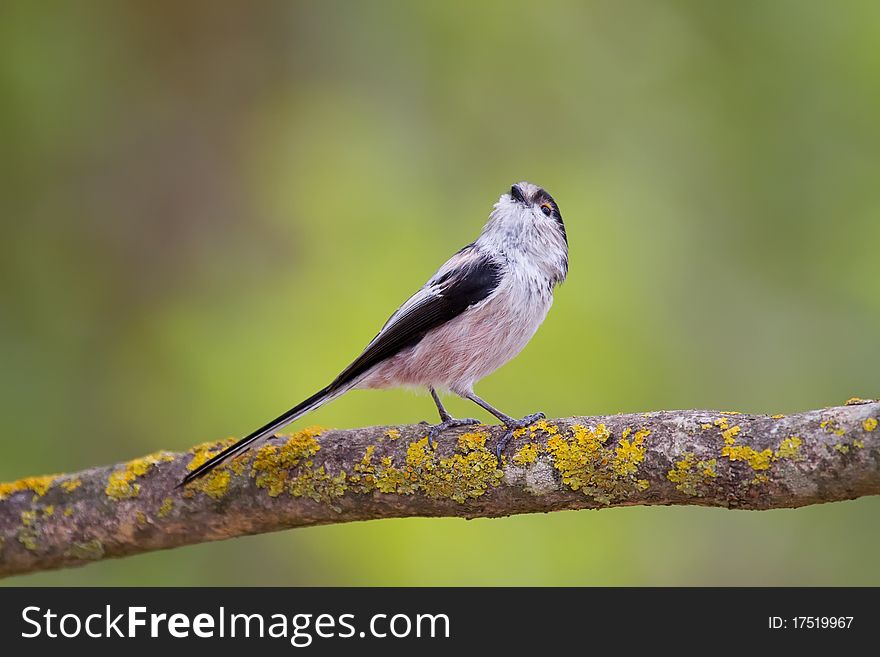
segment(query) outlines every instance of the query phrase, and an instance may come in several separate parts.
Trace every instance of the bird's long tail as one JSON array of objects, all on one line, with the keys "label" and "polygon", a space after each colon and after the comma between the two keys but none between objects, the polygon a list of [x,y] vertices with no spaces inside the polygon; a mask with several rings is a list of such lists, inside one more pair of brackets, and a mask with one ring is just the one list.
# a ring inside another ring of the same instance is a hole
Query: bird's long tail
[{"label": "bird's long tail", "polygon": [[271,436],[283,427],[309,412],[316,409],[345,392],[346,388],[341,389],[331,385],[319,391],[282,415],[263,426],[211,458],[187,474],[178,486],[184,486],[206,474],[225,461],[243,452],[256,443]]}]

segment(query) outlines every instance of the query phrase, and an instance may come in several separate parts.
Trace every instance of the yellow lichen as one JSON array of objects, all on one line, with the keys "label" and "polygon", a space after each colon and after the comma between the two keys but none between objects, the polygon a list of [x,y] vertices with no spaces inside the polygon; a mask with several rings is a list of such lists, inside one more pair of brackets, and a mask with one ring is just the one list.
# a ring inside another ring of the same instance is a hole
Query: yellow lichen
[{"label": "yellow lichen", "polygon": [[854,446],[859,449],[864,449],[864,442],[858,439],[854,439],[856,440],[853,440],[853,446]]},{"label": "yellow lichen", "polygon": [[304,440],[313,439],[319,437],[326,429],[319,425],[311,425],[295,433],[290,435],[299,439],[300,440]]},{"label": "yellow lichen", "polygon": [[773,455],[773,451],[768,448],[759,452],[748,446],[736,445],[736,436],[740,434],[741,430],[739,425],[727,428],[726,421],[723,426],[716,421],[716,425],[723,429],[722,436],[724,440],[721,455],[726,457],[733,461],[744,461],[754,470],[765,470],[769,468]]},{"label": "yellow lichen", "polygon": [[703,476],[713,478],[717,476],[715,468],[717,463],[715,457],[704,462],[702,460],[700,463],[703,470]]},{"label": "yellow lichen", "polygon": [[[288,470],[297,466],[301,458],[315,454],[321,447],[315,439],[324,430],[321,426],[310,426],[290,436],[285,444],[279,445],[266,445],[257,450],[251,465],[251,476],[255,478],[257,487],[268,489],[270,496],[276,497],[283,492],[289,477]],[[221,499],[229,489],[233,474],[239,475],[243,473],[247,464],[247,456],[242,454],[219,466],[191,484],[190,489],[199,491],[216,500]],[[205,443],[190,450],[194,455],[187,468],[191,472],[234,442],[231,439],[217,443]]]},{"label": "yellow lichen", "polygon": [[213,499],[221,499],[226,493],[231,480],[231,472],[227,469],[217,469],[207,474],[194,482],[190,484],[190,489],[201,491]]},{"label": "yellow lichen", "polygon": [[413,473],[398,469],[394,466],[392,458],[388,456],[385,456],[380,459],[380,464],[376,470],[376,475],[374,481],[376,490],[383,493],[399,493],[412,490],[412,485]]},{"label": "yellow lichen", "polygon": [[72,492],[78,488],[82,485],[82,481],[78,478],[74,478],[63,481],[60,485],[66,492]]},{"label": "yellow lichen", "polygon": [[[762,472],[769,470],[773,462],[784,459],[790,459],[797,460],[801,458],[799,452],[802,441],[798,436],[791,436],[783,440],[775,451],[769,448],[759,451],[750,446],[737,444],[737,438],[742,432],[740,425],[730,426],[726,418],[719,418],[712,423],[721,430],[721,435],[724,443],[721,450],[721,456],[726,457],[732,462],[740,461],[746,463],[752,470],[763,473],[756,476],[749,482],[753,484],[768,483],[770,475]],[[716,477],[715,469],[716,461],[712,459],[706,463],[704,470],[705,476]],[[686,481],[685,473],[679,473],[675,468],[669,472],[675,479]],[[820,424],[824,428],[828,425],[828,420]],[[771,416],[777,420],[784,416]]]},{"label": "yellow lichen", "polygon": [[34,530],[27,528],[22,528],[17,535],[17,539],[27,550],[34,551],[38,549],[38,541],[37,543],[38,536]]},{"label": "yellow lichen", "polygon": [[421,468],[431,464],[433,458],[433,454],[427,451],[430,447],[427,440],[424,439],[410,444],[407,451],[406,462],[408,467],[415,468]]},{"label": "yellow lichen", "polygon": [[831,420],[825,420],[820,423],[820,428],[822,428],[826,431],[830,433],[834,433],[835,435],[842,436],[845,434],[845,429],[836,422]]},{"label": "yellow lichen", "polygon": [[748,446],[726,445],[722,450],[722,455],[727,457],[732,461],[744,461],[755,471],[769,469],[773,453],[769,448],[759,452]]},{"label": "yellow lichen", "polygon": [[401,434],[399,430],[395,428],[391,428],[385,432],[385,437],[390,440],[396,440],[400,438]]},{"label": "yellow lichen", "polygon": [[517,439],[521,438],[526,435],[529,431],[529,427],[520,427],[515,429],[513,433],[513,438]]},{"label": "yellow lichen", "polygon": [[315,437],[321,433],[310,428],[290,436],[286,442],[280,445],[266,445],[258,450],[253,460],[251,474],[259,488],[266,489],[271,497],[276,497],[285,491],[291,470],[299,466],[301,462],[316,454],[320,450],[320,446]]},{"label": "yellow lichen", "polygon": [[621,476],[633,474],[638,470],[638,464],[644,460],[646,450],[644,443],[647,436],[650,435],[650,431],[646,429],[642,429],[634,434],[632,443],[626,438],[622,438],[619,445],[616,449],[613,464],[614,471]]},{"label": "yellow lichen", "polygon": [[308,497],[317,502],[329,502],[336,498],[340,497],[346,492],[346,473],[343,469],[337,475],[333,476],[326,472],[324,464],[314,469],[308,461],[305,467],[295,476],[290,478],[287,488],[289,494],[295,497]]},{"label": "yellow lichen", "polygon": [[542,419],[530,425],[532,435],[534,436],[537,431],[542,431],[549,435],[554,435],[558,434],[558,426],[551,424],[545,419]]},{"label": "yellow lichen", "polygon": [[487,436],[485,433],[473,432],[468,432],[459,437],[457,442],[459,450],[464,452],[482,449],[484,449]]},{"label": "yellow lichen", "polygon": [[[40,536],[36,528],[40,515],[40,510],[32,509],[20,512],[21,525],[16,534],[16,538],[22,546],[31,551],[37,550]],[[48,506],[42,509],[42,513],[43,517],[48,517],[54,515],[54,507]]]},{"label": "yellow lichen", "polygon": [[343,495],[347,489],[346,483],[347,475],[344,470],[334,475],[327,472],[324,464],[316,467],[311,457],[318,453],[321,448],[316,438],[324,430],[320,427],[313,426],[291,435],[286,442],[280,445],[268,445],[257,451],[252,464],[251,473],[257,486],[267,490],[270,497],[276,497],[285,492],[295,497],[307,497],[316,501],[329,502]]},{"label": "yellow lichen", "polygon": [[145,475],[152,467],[161,462],[174,461],[174,455],[162,452],[156,453],[127,462],[122,468],[111,473],[108,478],[105,494],[115,501],[137,497],[140,491],[140,484],[136,483],[136,479]]},{"label": "yellow lichen", "polygon": [[540,431],[550,436],[558,434],[558,426],[550,423],[545,419],[541,419],[528,426],[515,429],[513,433],[513,438],[518,439],[528,435],[534,438]]},{"label": "yellow lichen", "polygon": [[418,466],[408,458],[407,465],[413,468],[418,480],[420,489],[428,496],[434,498],[447,498],[463,504],[466,499],[480,497],[491,487],[498,485],[504,474],[498,467],[498,462],[494,454],[485,448],[486,434],[467,435],[467,440],[459,440],[459,451],[448,457],[427,461],[418,457],[414,460],[422,464]]},{"label": "yellow lichen", "polygon": [[170,513],[173,507],[173,499],[170,497],[165,497],[159,509],[157,514],[159,518],[163,518],[167,517]]},{"label": "yellow lichen", "polygon": [[110,475],[105,490],[106,495],[117,501],[122,499],[131,498],[138,496],[140,491],[140,484],[132,483],[134,476],[124,470],[119,472],[115,472]]},{"label": "yellow lichen", "polygon": [[20,512],[21,526],[17,533],[17,540],[27,549],[33,551],[38,548],[38,534],[35,527],[38,520],[38,513],[34,510],[28,510]]},{"label": "yellow lichen", "polygon": [[539,451],[537,443],[527,443],[520,448],[513,456],[512,460],[515,465],[524,466],[534,462],[537,459]]},{"label": "yellow lichen", "polygon": [[354,484],[353,489],[359,492],[369,492],[373,488],[375,479],[374,475],[375,471],[375,467],[372,463],[372,459],[375,452],[375,446],[371,445],[366,448],[364,455],[361,460],[353,466],[354,473],[349,476],[349,481]]},{"label": "yellow lichen", "polygon": [[243,473],[247,463],[247,458],[246,454],[240,454],[229,461],[228,467],[230,471],[236,475],[240,475]]},{"label": "yellow lichen", "polygon": [[872,400],[864,399],[857,397],[852,397],[845,401],[845,405],[859,405],[864,404],[871,403]]},{"label": "yellow lichen", "polygon": [[672,469],[667,472],[667,479],[676,484],[676,489],[688,495],[700,497],[703,493],[703,487],[709,483],[711,479],[717,476],[715,471],[716,459],[702,460],[698,461],[693,453],[685,452],[683,458],[675,463]]},{"label": "yellow lichen", "polygon": [[32,491],[38,497],[42,497],[48,491],[52,484],[60,475],[54,474],[34,477],[29,477],[13,482],[6,482],[0,483],[0,500],[5,499],[16,492],[23,491]]},{"label": "yellow lichen", "polygon": [[64,509],[63,515],[64,517],[68,517],[72,516],[73,512],[73,508],[69,506]]},{"label": "yellow lichen", "polygon": [[[372,463],[376,447],[370,444],[366,449],[364,454],[359,463],[354,465],[354,473],[347,478],[352,484],[352,491],[363,493],[369,493],[376,490],[387,493],[394,492],[408,494],[414,491],[414,487],[410,480],[409,473],[402,472],[395,468],[391,458],[387,456],[380,458],[378,465]],[[424,438],[416,443],[412,443],[407,450],[411,453],[416,445],[428,446],[428,438]]]},{"label": "yellow lichen", "polygon": [[561,474],[563,484],[574,490],[580,490],[600,503],[607,504],[616,499],[624,498],[634,491],[644,490],[649,484],[646,479],[635,479],[635,474],[646,453],[645,440],[650,433],[647,429],[637,431],[631,441],[627,438],[622,438],[618,447],[613,449],[607,443],[612,434],[604,424],[600,424],[594,429],[580,425],[573,425],[571,440],[559,434],[552,435],[547,443],[547,451],[552,456],[554,468]]},{"label": "yellow lichen", "polygon": [[782,419],[786,416],[782,414],[775,414],[770,416],[772,420],[773,419],[777,419],[775,420]]},{"label": "yellow lichen", "polygon": [[[194,456],[187,465],[187,470],[192,471],[202,465],[224,449],[234,444],[235,438],[228,438],[223,440],[204,442],[189,449],[189,453]],[[220,465],[218,469],[226,466]]]},{"label": "yellow lichen", "polygon": [[796,460],[800,458],[799,449],[802,444],[802,440],[796,436],[792,436],[782,441],[774,454],[774,460],[778,460],[784,458],[791,458]]},{"label": "yellow lichen", "polygon": [[843,454],[847,454],[848,453],[850,449],[849,445],[843,443],[839,443],[834,445],[834,449]]},{"label": "yellow lichen", "polygon": [[863,425],[864,430],[868,432],[874,431],[878,425],[878,419],[871,417],[864,420]]},{"label": "yellow lichen", "polygon": [[[225,494],[231,481],[231,474],[242,475],[247,464],[247,454],[240,454],[210,471],[202,477],[189,484],[186,495],[191,496],[193,491],[200,491],[215,499],[221,499]],[[193,456],[187,466],[187,471],[193,471],[226,448],[236,443],[234,438],[230,438],[220,441],[214,441],[203,443],[188,450]],[[303,431],[313,431],[315,427],[311,427]]]},{"label": "yellow lichen", "polygon": [[405,464],[401,467],[396,466],[389,456],[381,458],[377,465],[373,461],[375,450],[373,446],[368,447],[362,459],[354,468],[355,472],[348,478],[354,490],[362,493],[379,492],[383,493],[412,494],[419,491],[432,498],[449,498],[462,504],[466,499],[480,497],[491,487],[497,486],[504,474],[498,469],[496,456],[484,446],[489,435],[483,432],[470,432],[461,436],[457,442],[456,452],[450,456],[438,459],[433,447],[426,437],[408,446]]},{"label": "yellow lichen", "polygon": [[694,454],[686,451],[683,458],[676,462],[673,467],[667,473],[667,479],[676,484],[676,489],[682,492],[692,495],[696,493],[695,487],[691,481],[691,477],[695,459]]},{"label": "yellow lichen", "polygon": [[141,511],[137,511],[135,515],[137,524],[143,526],[149,523],[146,514]]}]

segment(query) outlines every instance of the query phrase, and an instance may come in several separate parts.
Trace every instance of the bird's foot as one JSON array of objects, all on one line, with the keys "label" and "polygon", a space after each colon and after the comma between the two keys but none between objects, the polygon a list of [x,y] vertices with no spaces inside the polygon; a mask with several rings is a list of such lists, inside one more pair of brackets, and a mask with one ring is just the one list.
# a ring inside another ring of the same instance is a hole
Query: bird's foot
[{"label": "bird's foot", "polygon": [[499,441],[496,447],[496,457],[500,467],[501,462],[501,456],[504,449],[514,436],[516,430],[530,426],[533,423],[546,417],[544,413],[539,412],[527,416],[513,423],[507,425],[508,430]]},{"label": "bird's foot", "polygon": [[480,423],[478,419],[468,418],[460,419],[449,417],[438,424],[431,426],[428,432],[429,443],[434,441],[442,432],[448,429],[463,426],[475,425]]}]

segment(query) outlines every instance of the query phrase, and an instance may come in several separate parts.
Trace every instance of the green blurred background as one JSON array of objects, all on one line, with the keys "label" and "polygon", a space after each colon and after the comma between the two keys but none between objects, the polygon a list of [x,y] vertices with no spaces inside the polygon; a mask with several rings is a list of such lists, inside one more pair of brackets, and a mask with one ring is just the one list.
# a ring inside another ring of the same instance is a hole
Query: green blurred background
[{"label": "green blurred background", "polygon": [[[522,178],[546,186],[560,203],[571,243],[571,271],[544,326],[519,358],[476,387],[478,392],[513,415],[542,410],[551,416],[702,407],[765,413],[790,412],[840,403],[851,396],[879,397],[880,347],[880,2],[655,2],[64,2],[6,1],[0,5],[0,292],[0,404],[4,433],[0,480],[87,467],[247,432],[325,384],[366,344],[393,309],[453,251],[475,238],[496,197]],[[515,517],[501,520],[406,519],[306,529],[203,545],[9,580],[8,584],[608,584],[880,584],[880,498],[794,510],[749,513],[695,508],[637,508]],[[430,398],[392,391],[352,393],[300,423],[339,427],[434,420]],[[474,415],[474,406],[452,399],[453,413]]]}]

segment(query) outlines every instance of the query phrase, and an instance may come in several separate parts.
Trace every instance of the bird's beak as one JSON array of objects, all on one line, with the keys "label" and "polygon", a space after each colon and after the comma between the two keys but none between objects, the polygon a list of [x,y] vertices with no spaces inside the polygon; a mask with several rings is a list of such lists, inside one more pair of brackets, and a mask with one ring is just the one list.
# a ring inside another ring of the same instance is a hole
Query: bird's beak
[{"label": "bird's beak", "polygon": [[516,202],[524,204],[526,203],[522,190],[518,185],[514,184],[511,188],[510,194],[512,199]]}]

